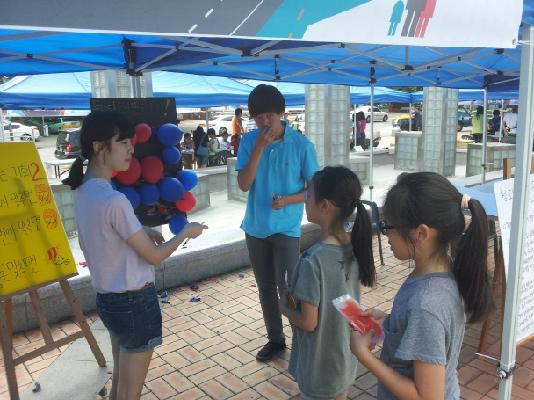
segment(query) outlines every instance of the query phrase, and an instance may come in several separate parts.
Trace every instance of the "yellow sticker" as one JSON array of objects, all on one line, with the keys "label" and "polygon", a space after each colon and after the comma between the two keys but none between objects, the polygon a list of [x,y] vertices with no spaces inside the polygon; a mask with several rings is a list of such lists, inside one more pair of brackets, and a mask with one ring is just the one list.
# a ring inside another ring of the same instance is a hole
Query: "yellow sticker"
[{"label": "yellow sticker", "polygon": [[76,266],[46,174],[37,151],[33,143],[0,143],[0,296],[8,295],[76,274]]}]

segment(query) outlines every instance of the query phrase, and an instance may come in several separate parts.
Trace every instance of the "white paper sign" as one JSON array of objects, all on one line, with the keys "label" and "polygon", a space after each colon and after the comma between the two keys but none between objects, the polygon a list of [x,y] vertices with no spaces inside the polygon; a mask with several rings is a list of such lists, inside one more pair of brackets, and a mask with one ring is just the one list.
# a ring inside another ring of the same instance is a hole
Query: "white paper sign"
[{"label": "white paper sign", "polygon": [[[519,299],[517,322],[516,343],[530,336],[534,335],[534,196],[530,195],[528,210],[528,217],[525,222],[526,224],[522,271],[521,281],[519,287],[520,292]],[[502,244],[506,276],[508,276],[509,262],[509,250],[513,201],[514,179],[508,179],[494,184],[495,195],[502,238]],[[534,175],[530,175],[530,191],[534,194]]]}]

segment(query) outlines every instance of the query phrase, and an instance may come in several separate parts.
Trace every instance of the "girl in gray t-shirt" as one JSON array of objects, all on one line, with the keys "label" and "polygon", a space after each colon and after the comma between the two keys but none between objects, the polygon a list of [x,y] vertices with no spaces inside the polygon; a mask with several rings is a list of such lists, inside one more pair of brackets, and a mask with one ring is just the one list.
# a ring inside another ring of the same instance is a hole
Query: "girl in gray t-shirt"
[{"label": "girl in gray t-shirt", "polygon": [[[460,399],[457,371],[458,359],[464,335],[465,315],[470,323],[481,321],[491,308],[490,288],[487,269],[487,215],[479,202],[459,193],[447,179],[438,174],[430,172],[419,172],[400,175],[397,182],[388,192],[383,209],[385,219],[380,225],[383,234],[387,236],[395,257],[401,260],[414,260],[415,269],[402,285],[395,297],[391,314],[385,318],[385,314],[371,309],[368,314],[382,321],[385,337],[380,359],[376,359],[370,350],[372,331],[363,336],[353,331],[351,339],[351,349],[361,363],[377,376],[379,382],[377,398],[381,400],[414,398],[429,399]],[[463,210],[470,210],[471,221],[467,226]],[[451,257],[451,245],[455,246],[455,254]]]},{"label": "girl in gray t-shirt", "polygon": [[[297,381],[301,392],[306,399],[346,399],[348,387],[352,385],[356,377],[357,360],[348,350],[350,339],[350,327],[333,306],[332,299],[348,293],[359,300],[359,281],[368,287],[375,282],[375,271],[372,251],[371,226],[369,217],[360,199],[362,188],[357,176],[345,167],[327,167],[314,175],[306,193],[306,209],[308,221],[319,224],[323,235],[322,240],[307,251],[302,257],[288,283],[289,293],[287,297],[282,296],[280,307],[283,314],[287,316],[294,328],[289,371]],[[357,216],[351,233],[345,232],[345,224],[356,208]]]}]

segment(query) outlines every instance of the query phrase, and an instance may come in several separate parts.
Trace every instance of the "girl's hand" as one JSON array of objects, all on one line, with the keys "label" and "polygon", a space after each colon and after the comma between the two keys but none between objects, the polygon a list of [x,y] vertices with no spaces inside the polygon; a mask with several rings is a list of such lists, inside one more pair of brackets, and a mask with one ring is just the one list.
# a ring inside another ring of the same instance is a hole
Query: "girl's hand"
[{"label": "girl's hand", "polygon": [[363,335],[356,331],[351,329],[351,337],[350,344],[351,352],[359,359],[364,358],[367,356],[372,355],[371,351],[372,343],[372,337],[374,333],[372,330]]},{"label": "girl's hand", "polygon": [[364,315],[368,315],[374,320],[380,324],[382,324],[383,320],[387,317],[387,314],[384,312],[378,309],[369,309],[364,312]]},{"label": "girl's hand", "polygon": [[145,232],[150,239],[154,244],[159,245],[163,243],[165,241],[162,235],[158,230],[148,227],[144,226],[143,228]]},{"label": "girl's hand", "polygon": [[196,222],[191,222],[186,225],[184,229],[185,231],[185,236],[191,238],[195,238],[202,234],[203,230],[208,228],[207,226]]}]

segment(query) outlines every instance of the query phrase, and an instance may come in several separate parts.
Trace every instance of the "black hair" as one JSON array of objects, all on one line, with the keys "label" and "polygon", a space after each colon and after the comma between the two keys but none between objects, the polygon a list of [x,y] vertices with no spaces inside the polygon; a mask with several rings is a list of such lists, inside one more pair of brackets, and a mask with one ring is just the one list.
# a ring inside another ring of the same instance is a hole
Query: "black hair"
[{"label": "black hair", "polygon": [[207,133],[208,136],[212,135],[215,136],[216,134],[215,129],[213,128],[208,128]]},{"label": "black hair", "polygon": [[351,245],[359,267],[359,279],[362,284],[366,286],[372,286],[376,281],[376,274],[372,246],[372,234],[370,218],[364,206],[360,200],[363,190],[360,182],[356,174],[347,168],[342,166],[327,166],[322,170],[315,173],[312,179],[314,191],[315,201],[319,202],[324,199],[330,200],[339,210],[337,217],[333,223],[332,230],[339,231],[356,209],[357,212],[351,234]]},{"label": "black hair", "polygon": [[500,110],[496,109],[493,111],[493,115],[495,116],[500,115]]},{"label": "black hair", "polygon": [[265,113],[285,113],[285,99],[279,90],[275,86],[264,84],[260,84],[255,87],[249,95],[248,102],[249,113],[251,117],[255,117],[260,114]]},{"label": "black hair", "polygon": [[242,113],[242,109],[240,108],[236,108],[235,111],[235,116],[241,115]]},{"label": "black hair", "polygon": [[488,233],[487,216],[480,202],[474,199],[467,201],[472,219],[467,229],[464,215],[461,208],[462,195],[444,176],[431,172],[417,172],[413,173],[404,173],[399,176],[396,184],[388,191],[383,209],[384,216],[389,224],[400,233],[405,240],[410,242],[410,230],[424,224],[438,231],[438,257],[449,257],[450,248],[455,247],[452,263],[452,272],[457,283],[460,294],[463,299],[468,321],[472,323],[482,320],[491,309],[492,305],[487,267],[487,245]]},{"label": "black hair", "polygon": [[480,106],[477,106],[476,114],[479,115],[483,114],[484,110],[484,107],[479,105]]},{"label": "black hair", "polygon": [[189,138],[193,135],[189,132],[185,133],[184,134],[184,138]]},{"label": "black hair", "polygon": [[85,159],[90,161],[94,154],[93,145],[94,142],[106,142],[106,146],[110,146],[110,141],[115,138],[116,141],[121,141],[127,138],[132,138],[134,135],[134,127],[130,120],[121,113],[113,111],[93,111],[84,118],[81,129],[80,139],[81,155],[75,161],[70,169],[68,178],[64,179],[62,183],[69,186],[74,190],[83,183],[83,165]]}]

